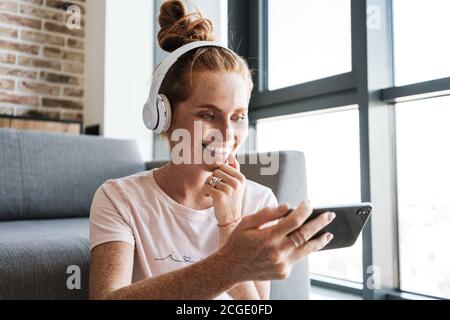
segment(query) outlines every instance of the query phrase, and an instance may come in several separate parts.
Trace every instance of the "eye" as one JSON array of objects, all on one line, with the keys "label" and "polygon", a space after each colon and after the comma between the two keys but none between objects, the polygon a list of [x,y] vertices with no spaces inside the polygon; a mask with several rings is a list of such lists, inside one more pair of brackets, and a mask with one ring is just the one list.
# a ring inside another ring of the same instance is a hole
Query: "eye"
[{"label": "eye", "polygon": [[198,115],[201,119],[209,121],[217,119],[215,118],[217,117],[213,114],[209,113],[205,114],[200,114]]},{"label": "eye", "polygon": [[241,115],[240,115],[236,117],[235,118],[234,120],[239,123],[246,122],[247,118],[247,115],[243,115],[245,114]]}]

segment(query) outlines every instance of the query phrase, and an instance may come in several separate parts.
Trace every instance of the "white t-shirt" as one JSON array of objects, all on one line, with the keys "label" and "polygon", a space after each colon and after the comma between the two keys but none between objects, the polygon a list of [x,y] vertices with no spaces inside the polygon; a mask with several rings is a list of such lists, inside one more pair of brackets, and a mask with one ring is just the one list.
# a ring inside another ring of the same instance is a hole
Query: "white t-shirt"
[{"label": "white t-shirt", "polygon": [[[107,242],[120,241],[127,242],[135,247],[132,283],[148,278],[166,273],[202,260],[211,254],[219,248],[219,234],[213,208],[202,210],[193,210],[178,203],[171,198],[159,187],[154,178],[153,171],[142,172],[128,177],[107,181],[96,191],[91,208],[90,217],[90,249]],[[277,199],[269,188],[248,180],[246,182],[242,210],[242,216],[253,214],[264,208],[277,206]],[[230,295],[223,293],[217,299],[231,299]]]}]

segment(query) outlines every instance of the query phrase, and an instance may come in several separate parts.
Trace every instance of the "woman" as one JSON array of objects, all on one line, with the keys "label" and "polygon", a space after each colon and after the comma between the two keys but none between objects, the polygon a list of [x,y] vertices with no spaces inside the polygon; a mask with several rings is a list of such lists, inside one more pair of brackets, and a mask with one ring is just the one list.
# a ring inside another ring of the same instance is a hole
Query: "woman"
[{"label": "woman", "polygon": [[[304,223],[312,211],[308,203],[303,203],[287,217],[287,205],[277,206],[277,201],[270,189],[248,180],[241,174],[235,154],[246,138],[248,131],[247,111],[253,84],[247,63],[235,54],[219,47],[205,47],[186,53],[168,72],[159,92],[168,97],[172,106],[173,118],[169,131],[164,135],[173,151],[176,146],[171,137],[174,132],[181,129],[192,137],[190,144],[191,154],[209,151],[213,161],[208,163],[186,164],[173,161],[161,168],[116,180],[109,180],[96,191],[91,210],[91,251],[90,298],[98,299],[269,299],[270,280],[286,278],[293,263],[310,253],[319,250],[332,239],[331,233],[311,241],[312,236],[334,218],[334,213],[327,213],[309,223]],[[159,18],[161,29],[158,36],[160,47],[169,52],[193,41],[214,40],[212,22],[199,16],[188,15],[183,2],[177,0],[163,2]],[[211,139],[210,131],[220,131],[222,139]],[[196,126],[200,124],[200,134],[196,134]]]}]

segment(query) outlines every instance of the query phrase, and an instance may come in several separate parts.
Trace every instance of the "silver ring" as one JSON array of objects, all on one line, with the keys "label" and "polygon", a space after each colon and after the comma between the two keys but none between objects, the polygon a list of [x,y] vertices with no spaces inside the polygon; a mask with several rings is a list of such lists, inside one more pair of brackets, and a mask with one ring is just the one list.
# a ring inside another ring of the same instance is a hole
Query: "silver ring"
[{"label": "silver ring", "polygon": [[300,247],[300,243],[297,238],[296,238],[294,233],[292,233],[288,235],[288,237],[292,242],[296,248]]},{"label": "silver ring", "polygon": [[214,188],[216,188],[216,187],[222,180],[221,178],[213,176],[211,176],[208,182],[208,184]]}]

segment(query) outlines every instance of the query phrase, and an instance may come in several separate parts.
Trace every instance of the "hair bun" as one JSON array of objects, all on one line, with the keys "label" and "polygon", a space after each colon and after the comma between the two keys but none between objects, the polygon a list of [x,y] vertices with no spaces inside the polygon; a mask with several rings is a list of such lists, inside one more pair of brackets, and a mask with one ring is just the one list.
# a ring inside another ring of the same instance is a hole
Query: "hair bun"
[{"label": "hair bun", "polygon": [[158,34],[158,41],[161,48],[168,52],[172,52],[186,44],[197,41],[215,41],[213,23],[208,19],[203,18],[202,14],[198,11],[195,13],[188,14],[185,4],[180,0],[168,0],[161,5],[159,18],[158,19],[161,29]]}]

